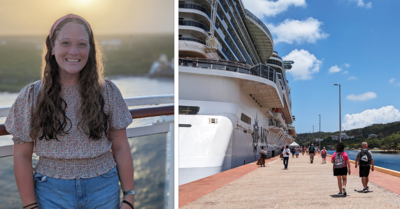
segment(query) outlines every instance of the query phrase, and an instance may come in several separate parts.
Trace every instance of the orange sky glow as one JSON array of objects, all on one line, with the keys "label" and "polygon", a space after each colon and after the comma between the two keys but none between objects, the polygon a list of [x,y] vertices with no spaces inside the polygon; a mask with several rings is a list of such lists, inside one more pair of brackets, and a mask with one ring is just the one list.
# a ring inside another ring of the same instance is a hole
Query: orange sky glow
[{"label": "orange sky glow", "polygon": [[174,4],[174,0],[11,0],[0,0],[0,35],[43,35],[48,33],[53,23],[59,18],[67,14],[72,13],[82,16],[89,22],[96,35],[136,34],[173,33]]}]

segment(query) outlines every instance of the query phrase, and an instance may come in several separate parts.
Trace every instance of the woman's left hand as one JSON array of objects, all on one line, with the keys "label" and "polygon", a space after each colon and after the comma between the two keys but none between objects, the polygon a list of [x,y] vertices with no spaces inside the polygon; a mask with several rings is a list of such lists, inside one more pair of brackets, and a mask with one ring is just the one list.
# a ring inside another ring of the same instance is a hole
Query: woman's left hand
[{"label": "woman's left hand", "polygon": [[351,170],[349,168],[348,173],[350,176],[351,174]]}]

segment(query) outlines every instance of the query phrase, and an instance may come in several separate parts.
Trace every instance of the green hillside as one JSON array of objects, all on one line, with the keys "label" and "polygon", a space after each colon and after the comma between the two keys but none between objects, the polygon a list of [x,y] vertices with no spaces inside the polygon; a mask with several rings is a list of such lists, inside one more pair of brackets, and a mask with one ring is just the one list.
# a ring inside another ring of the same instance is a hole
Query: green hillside
[{"label": "green hillside", "polygon": [[[369,144],[369,149],[378,148],[384,150],[396,150],[400,149],[400,121],[395,122],[384,124],[375,124],[362,128],[355,129],[343,131],[342,132],[350,136],[354,136],[354,139],[342,139],[342,141],[346,147],[357,149],[355,148],[361,148],[361,143],[365,141]],[[339,132],[317,132],[313,134],[311,133],[306,133],[298,134],[296,138],[296,142],[301,145],[307,146],[311,143],[317,144],[315,140],[320,137],[324,139],[321,143],[321,147],[325,146],[326,147],[334,146],[339,142],[336,140],[332,140],[332,136],[339,135]],[[369,138],[367,137],[371,134],[375,134],[379,137],[372,136]]]}]

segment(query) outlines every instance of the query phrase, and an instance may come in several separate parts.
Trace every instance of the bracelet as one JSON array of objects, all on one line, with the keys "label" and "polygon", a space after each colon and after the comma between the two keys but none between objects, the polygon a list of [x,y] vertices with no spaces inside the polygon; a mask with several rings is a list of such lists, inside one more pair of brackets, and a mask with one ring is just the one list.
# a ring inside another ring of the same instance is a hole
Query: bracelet
[{"label": "bracelet", "polygon": [[133,209],[134,209],[133,205],[127,201],[125,200],[123,200],[122,203],[126,203],[128,205]]},{"label": "bracelet", "polygon": [[[24,208],[28,208],[26,207],[32,206],[36,204],[37,205],[36,201],[35,203],[30,204],[23,207]],[[37,207],[37,206],[36,205],[36,207]]]},{"label": "bracelet", "polygon": [[134,195],[135,193],[135,191],[133,190],[129,190],[127,191],[123,191],[123,194],[124,196],[129,195]]}]

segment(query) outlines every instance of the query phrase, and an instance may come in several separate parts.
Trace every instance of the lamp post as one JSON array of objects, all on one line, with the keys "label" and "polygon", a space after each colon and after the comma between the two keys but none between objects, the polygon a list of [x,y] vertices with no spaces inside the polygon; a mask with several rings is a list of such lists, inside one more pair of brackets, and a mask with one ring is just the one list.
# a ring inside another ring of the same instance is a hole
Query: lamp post
[{"label": "lamp post", "polygon": [[[314,136],[314,124],[313,126],[313,131],[312,140]],[[311,147],[311,142],[310,145]]]},{"label": "lamp post", "polygon": [[339,84],[334,84],[335,86],[339,86],[339,142],[341,142],[341,85]]},{"label": "lamp post", "polygon": [[321,136],[320,138],[321,132],[321,116],[319,113],[319,150],[321,150],[321,144],[320,146],[321,142]]}]

